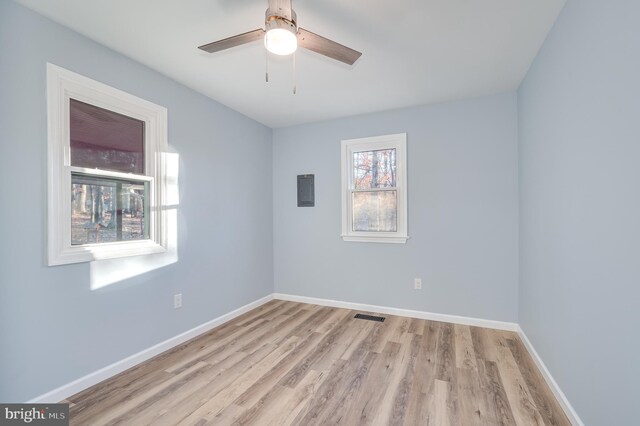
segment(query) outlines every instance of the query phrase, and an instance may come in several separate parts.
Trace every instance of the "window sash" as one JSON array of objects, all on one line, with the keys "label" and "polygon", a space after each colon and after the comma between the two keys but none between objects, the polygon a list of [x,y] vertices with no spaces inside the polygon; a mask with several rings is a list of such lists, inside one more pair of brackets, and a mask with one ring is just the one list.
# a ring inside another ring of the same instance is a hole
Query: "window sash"
[{"label": "window sash", "polygon": [[126,173],[141,174],[146,174],[145,165],[145,121],[97,105],[71,98],[69,98],[69,123],[70,165],[88,168],[98,168]]},{"label": "window sash", "polygon": [[[131,241],[140,241],[151,240],[150,228],[153,216],[151,212],[149,199],[153,189],[154,179],[150,176],[108,172],[93,169],[89,172],[75,170],[71,172],[71,191],[74,184],[94,186],[115,186],[115,193],[114,208],[108,227],[111,227],[111,221],[115,220],[115,226],[116,240],[110,242],[115,243]],[[144,187],[144,194],[142,202],[142,209],[143,213],[141,226],[142,238],[123,239],[124,223],[122,184],[141,183]],[[73,207],[70,218],[71,233],[69,236],[72,247],[85,246],[97,246],[108,243],[109,241],[98,241],[99,235],[98,225],[96,222],[95,235],[96,242],[74,243],[73,233],[74,229],[73,222]],[[91,233],[87,227],[87,234]],[[72,168],[83,170],[82,168]],[[86,181],[82,182],[83,177]]]},{"label": "window sash", "polygon": [[[362,232],[379,234],[384,233],[394,233],[398,231],[398,192],[395,188],[390,191],[352,191],[351,218],[351,231],[358,234]],[[367,207],[372,207],[370,203],[374,203],[379,207],[380,198],[377,197],[361,200],[360,210],[356,208],[357,202],[355,194],[366,194],[384,194],[393,193],[394,208],[386,212],[392,213],[392,219],[384,216],[385,209],[370,209]],[[395,229],[383,230],[368,229],[370,230],[357,229],[358,218],[357,213],[364,214],[364,218],[361,215],[360,218],[364,220],[364,224],[368,226],[376,222],[390,225]]]},{"label": "window sash", "polygon": [[[396,176],[397,168],[397,160],[396,162],[397,151],[395,147],[391,147],[387,148],[381,149],[357,150],[354,150],[350,159],[351,163],[352,177],[351,184],[354,189],[393,188],[397,186],[397,180]],[[362,170],[356,166],[359,164],[358,157],[361,154],[371,154],[371,169],[367,170],[362,179],[366,178],[370,172],[370,184],[379,183],[383,183],[385,179],[381,179],[381,175],[384,176],[385,172],[391,174],[391,180],[387,182],[389,186],[373,186],[358,188],[356,184],[358,180],[358,172]],[[378,172],[377,174],[378,180],[374,183],[373,176],[373,165],[374,161],[378,164],[377,168]],[[378,153],[384,153],[388,153],[388,162],[380,161],[381,159],[378,155]]]}]

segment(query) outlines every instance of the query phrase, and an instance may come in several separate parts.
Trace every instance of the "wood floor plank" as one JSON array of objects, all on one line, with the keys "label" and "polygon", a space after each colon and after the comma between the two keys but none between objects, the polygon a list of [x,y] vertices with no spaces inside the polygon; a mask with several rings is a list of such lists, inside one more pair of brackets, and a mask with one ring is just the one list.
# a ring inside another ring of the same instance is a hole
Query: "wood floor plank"
[{"label": "wood floor plank", "polygon": [[468,326],[455,324],[454,327],[455,340],[456,360],[456,367],[460,369],[471,369],[477,371],[476,356],[475,351],[473,346],[473,342],[470,330]]},{"label": "wood floor plank", "polygon": [[326,334],[345,318],[346,315],[350,315],[350,311],[339,309],[330,309],[330,315],[322,323],[318,325],[314,331],[322,334]]},{"label": "wood floor plank", "polygon": [[379,332],[375,339],[375,343],[372,348],[372,351],[379,353],[383,350],[386,344],[390,337],[394,334],[395,328],[400,324],[401,318],[397,316],[387,316],[385,321],[379,329]]},{"label": "wood floor plank", "polygon": [[361,320],[353,320],[354,312],[351,312],[347,318],[346,326],[333,342],[330,348],[321,356],[317,360],[311,368],[321,371],[328,369],[336,359],[341,358],[345,352],[349,351],[352,353],[356,352],[361,343],[370,333],[374,325],[372,322]]},{"label": "wood floor plank", "polygon": [[[350,412],[358,410],[362,399],[362,392],[371,392],[371,388],[364,386],[373,370],[380,367],[373,367],[379,354],[372,350],[380,336],[381,323],[371,322],[365,322],[358,337],[342,359],[347,359],[352,367],[351,374],[347,375],[346,382],[340,395],[334,399],[334,404],[328,406],[319,424],[336,424],[344,422],[349,425],[347,418]],[[387,346],[396,343],[391,340],[391,336],[396,336],[396,340],[400,340],[404,343],[411,338],[406,332],[409,323],[401,321],[393,321],[394,327],[388,334]],[[384,403],[389,389],[394,387],[389,384],[379,395],[376,405],[376,412],[380,401]],[[389,374],[388,378],[393,381],[393,368],[385,368]],[[398,364],[402,364],[402,357],[394,356],[392,362],[400,360]],[[403,346],[398,342],[398,353]],[[371,421],[375,420],[376,416],[370,416]],[[373,382],[382,384],[386,385],[386,382]],[[392,396],[388,396],[391,404]]]},{"label": "wood floor plank", "polygon": [[350,410],[352,405],[368,375],[372,365],[379,354],[372,352],[368,352],[365,357],[358,359],[353,359],[348,361],[348,369],[342,381],[338,386],[338,391],[336,395],[323,405],[322,410],[314,413],[313,420],[307,417],[302,419],[302,424],[314,423],[319,425],[336,424],[340,424]]},{"label": "wood floor plank", "polygon": [[368,337],[369,338],[373,329],[380,324],[368,321],[360,321],[354,329],[358,331],[353,335],[346,335],[346,339],[342,339],[341,341],[343,348],[340,358],[349,360]]},{"label": "wood floor plank", "polygon": [[487,404],[490,409],[493,409],[497,425],[516,425],[515,421],[506,391],[501,379],[496,363],[491,361],[484,361],[478,363],[479,376],[482,388],[484,391],[483,397],[487,400]]},{"label": "wood floor plank", "polygon": [[299,324],[307,322],[312,317],[314,313],[308,310],[298,310],[290,315],[283,314],[283,321],[277,322],[275,320],[272,328],[264,327],[264,332],[258,334],[250,340],[243,339],[243,344],[237,349],[242,352],[252,352],[254,348],[258,347],[267,342],[277,345],[288,339],[293,329],[299,326]]},{"label": "wood floor plank", "polygon": [[91,420],[92,424],[99,425],[116,424],[122,419],[126,419],[130,412],[143,409],[157,400],[169,394],[175,389],[194,377],[203,370],[210,368],[211,366],[203,361],[198,363],[165,381],[146,391],[139,393],[132,398],[127,400],[110,410],[97,413]]},{"label": "wood floor plank", "polygon": [[382,400],[386,392],[386,384],[390,382],[390,377],[394,370],[395,366],[394,362],[397,358],[401,348],[401,344],[388,341],[383,350],[374,361],[369,373],[368,382],[370,386],[362,386],[351,407],[344,419],[344,424],[349,425],[367,425],[372,424],[377,414]]},{"label": "wood floor plank", "polygon": [[283,386],[275,385],[272,390],[256,401],[254,405],[247,409],[244,409],[243,413],[232,423],[225,424],[232,424],[237,426],[267,424],[281,417],[283,408],[284,402],[288,400],[293,396],[294,390]]},{"label": "wood floor plank", "polygon": [[389,425],[400,425],[404,424],[406,414],[406,408],[408,404],[413,383],[419,378],[416,375],[416,367],[421,346],[422,336],[417,334],[410,334],[406,339],[411,339],[408,362],[403,363],[404,374],[395,392],[394,399],[388,422]]},{"label": "wood floor plank", "polygon": [[437,365],[436,375],[438,380],[446,382],[451,382],[455,376],[456,356],[454,333],[454,324],[443,323],[440,327],[440,332],[438,336],[438,340],[436,358],[437,356],[436,367]]},{"label": "wood floor plank", "polygon": [[424,321],[417,318],[411,318],[409,327],[408,331],[409,333],[422,335],[423,328],[424,324]]},{"label": "wood floor plank", "polygon": [[477,358],[488,361],[496,362],[498,361],[498,357],[495,346],[495,338],[492,336],[493,330],[477,327],[470,327],[470,331],[474,348]]},{"label": "wood floor plank", "polygon": [[298,414],[292,424],[301,425],[310,425],[317,424],[318,418],[323,411],[325,404],[332,399],[335,395],[339,393],[340,385],[348,373],[349,365],[349,361],[338,359],[326,373],[327,377],[319,387],[309,401]]},{"label": "wood floor plank", "polygon": [[385,330],[390,326],[383,323],[364,321],[368,323],[366,333],[361,341],[358,341],[356,346],[349,349],[349,355],[348,359],[361,359],[369,352],[373,352],[380,353],[374,349],[382,342],[388,343],[388,340],[384,340],[386,335]]},{"label": "wood floor plank", "polygon": [[434,390],[436,371],[436,362],[437,340],[439,333],[439,327],[441,323],[428,321],[423,321],[422,336],[420,349],[416,363],[415,373],[416,379],[413,381],[408,402],[405,424],[410,425],[423,425],[433,423],[433,412],[432,407],[434,395]]},{"label": "wood floor plank", "polygon": [[395,323],[388,338],[389,341],[402,342],[404,341],[406,336],[409,332],[410,325],[411,321],[411,318],[403,317],[395,317]]},{"label": "wood floor plank", "polygon": [[471,424],[475,425],[492,426],[498,424],[493,406],[483,395],[484,391],[480,383],[480,379],[477,373],[477,365],[475,370],[464,368],[458,368],[457,373],[457,393],[459,400],[459,404],[460,420],[463,425]]},{"label": "wood floor plank", "polygon": [[564,414],[560,405],[553,395],[550,389],[546,386],[539,386],[539,383],[543,383],[544,379],[535,364],[533,360],[526,350],[519,337],[514,335],[513,338],[507,340],[510,349],[515,361],[539,412],[547,425],[554,425],[571,426]]},{"label": "wood floor plank", "polygon": [[291,369],[281,380],[279,384],[284,386],[295,387],[306,374],[309,369],[318,369],[313,366],[335,347],[340,336],[348,327],[352,319],[348,314],[330,330],[317,345],[316,350],[294,365]]},{"label": "wood floor plank", "polygon": [[234,331],[219,339],[215,340],[209,344],[203,346],[200,351],[196,351],[189,354],[184,354],[174,359],[174,363],[166,368],[165,371],[174,374],[179,372],[217,352],[225,350],[229,347],[242,339],[263,331],[263,326],[269,322],[263,320],[259,320],[252,324],[251,327],[239,327]]},{"label": "wood floor plank", "polygon": [[198,337],[69,398],[71,425],[152,425],[157,426],[192,425],[408,425],[571,425],[517,334],[509,332],[388,315],[383,323],[354,319],[356,311],[274,300]]},{"label": "wood floor plank", "polygon": [[286,310],[292,307],[291,305],[284,301],[279,300],[275,300],[270,302],[267,308],[260,311],[256,310],[253,310],[245,314],[244,316],[233,321],[236,325],[240,327],[244,327],[250,325],[251,323],[260,319],[268,320],[272,319],[275,315],[279,315]]},{"label": "wood floor plank", "polygon": [[434,420],[433,424],[437,426],[448,426],[452,424],[451,418],[448,407],[449,395],[449,383],[441,380],[435,380],[434,393],[434,399],[435,403],[433,407],[434,414]]},{"label": "wood floor plank", "polygon": [[275,349],[274,345],[266,344],[251,354],[239,354],[241,359],[224,371],[214,377],[208,381],[208,385],[190,396],[180,401],[175,401],[170,408],[154,421],[153,425],[170,426],[175,425],[181,422],[195,411],[211,400],[215,399],[220,392],[229,386],[241,375],[265,357]]},{"label": "wood floor plank", "polygon": [[286,425],[290,425],[294,424],[294,420],[309,402],[311,398],[322,383],[329,375],[325,372],[319,372],[314,370],[310,370],[303,380],[298,385],[295,389],[285,388],[291,397],[283,399],[286,401],[280,414],[275,416],[264,423],[262,418],[258,419],[260,424],[267,424],[267,426]]},{"label": "wood floor plank", "polygon": [[256,425],[281,425],[292,424],[296,417],[303,408],[314,393],[316,388],[328,376],[324,373],[310,370],[307,374],[294,389],[288,387],[277,385],[243,413],[237,420],[233,422],[233,426]]},{"label": "wood floor plank", "polygon": [[289,370],[292,364],[296,363],[301,359],[313,351],[317,343],[323,336],[319,333],[314,333],[301,340],[299,344],[266,373],[262,376],[249,388],[240,395],[234,402],[235,405],[246,407],[256,404],[258,400],[276,386],[278,382]]},{"label": "wood floor plank", "polygon": [[102,386],[89,388],[92,392],[83,392],[81,396],[74,396],[69,400],[78,402],[70,406],[70,417],[79,424],[84,424],[100,413],[111,410],[128,399],[132,398],[137,394],[158,384],[174,376],[162,370],[157,370],[142,376],[136,376],[137,371],[133,372],[132,376],[120,375],[120,381],[116,382],[110,382]]},{"label": "wood floor plank", "polygon": [[185,407],[189,407],[190,400],[198,401],[195,397],[200,393],[202,389],[210,385],[212,381],[217,379],[222,373],[232,368],[249,355],[242,353],[234,353],[224,360],[202,373],[195,376],[193,380],[185,383],[179,388],[174,391],[170,400],[159,398],[152,404],[143,409],[129,412],[127,416],[123,416],[122,420],[126,420],[126,423],[139,425],[144,424],[155,424],[160,421],[160,418],[171,412],[185,411]]},{"label": "wood floor plank", "polygon": [[[216,349],[212,351],[204,359],[205,362],[214,363],[229,356],[232,353],[237,351],[242,352],[252,352],[257,348],[267,343],[271,342],[271,337],[275,335],[279,336],[279,330],[283,329],[299,320],[305,318],[305,311],[301,311],[291,316],[281,314],[273,317],[270,321],[257,327],[251,327],[249,333],[237,335],[233,339],[222,344],[215,344]],[[277,342],[273,344],[277,347]]]},{"label": "wood floor plank", "polygon": [[293,335],[285,346],[278,347],[242,374],[232,383],[217,394],[215,398],[207,402],[187,417],[184,422],[198,421],[201,418],[210,421],[214,419],[216,415],[229,405],[253,384],[267,371],[274,365],[278,363],[289,351],[293,350],[299,338]]},{"label": "wood floor plank", "polygon": [[506,346],[497,346],[498,355],[501,361],[497,363],[499,372],[507,394],[513,414],[517,424],[536,425],[544,425],[544,421],[538,411],[534,401],[520,372],[509,348]]},{"label": "wood floor plank", "polygon": [[205,425],[211,426],[224,425],[228,425],[235,424],[238,418],[242,416],[246,410],[242,407],[238,406],[234,404],[230,404],[232,405],[227,406],[219,413],[212,419],[204,422]]},{"label": "wood floor plank", "polygon": [[[402,342],[395,342],[400,344],[400,350],[397,357],[393,360],[394,366],[388,381],[384,396],[381,401],[377,414],[373,422],[374,425],[387,425],[393,412],[393,408],[396,394],[399,386],[402,381],[404,374],[404,369],[410,361],[411,357],[411,345],[412,339],[410,334],[406,334],[401,338],[398,339]],[[396,327],[401,327],[402,322],[398,322]]]},{"label": "wood floor plank", "polygon": [[332,317],[335,313],[339,314],[340,318],[344,318],[346,315],[345,311],[336,310],[332,308],[318,307],[318,309],[310,309],[314,313],[308,321],[300,322],[290,333],[290,335],[294,335],[300,337],[305,337],[316,332],[323,335],[327,333],[325,331],[319,332],[315,329],[325,326],[326,323],[330,323],[331,327],[326,328],[327,331],[333,328],[333,323],[330,322]]}]

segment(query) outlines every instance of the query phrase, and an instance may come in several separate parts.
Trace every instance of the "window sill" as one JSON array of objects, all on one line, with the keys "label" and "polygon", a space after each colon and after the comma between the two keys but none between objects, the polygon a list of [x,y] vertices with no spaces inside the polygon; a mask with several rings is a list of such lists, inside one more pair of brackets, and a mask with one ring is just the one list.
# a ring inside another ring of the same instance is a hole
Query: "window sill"
[{"label": "window sill", "polygon": [[343,241],[352,242],[358,242],[381,243],[405,244],[409,237],[407,236],[360,236],[342,235]]},{"label": "window sill", "polygon": [[145,240],[141,241],[119,242],[67,247],[56,253],[50,256],[48,265],[53,266],[77,263],[89,262],[99,260],[163,253],[167,251],[165,246],[151,240]]}]

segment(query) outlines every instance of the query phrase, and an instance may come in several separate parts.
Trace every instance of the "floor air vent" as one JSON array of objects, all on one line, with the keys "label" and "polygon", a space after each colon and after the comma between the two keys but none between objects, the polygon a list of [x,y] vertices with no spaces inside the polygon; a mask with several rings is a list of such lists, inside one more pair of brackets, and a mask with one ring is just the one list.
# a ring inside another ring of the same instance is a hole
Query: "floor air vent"
[{"label": "floor air vent", "polygon": [[364,314],[356,314],[354,318],[358,319],[362,319],[367,320],[379,322],[384,322],[385,318],[386,317],[368,315]]}]

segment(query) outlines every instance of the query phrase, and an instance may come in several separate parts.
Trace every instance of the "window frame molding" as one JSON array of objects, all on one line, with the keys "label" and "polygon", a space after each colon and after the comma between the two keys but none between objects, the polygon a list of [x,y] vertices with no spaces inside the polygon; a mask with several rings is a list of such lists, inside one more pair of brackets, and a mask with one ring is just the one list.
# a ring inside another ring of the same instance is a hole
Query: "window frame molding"
[{"label": "window frame molding", "polygon": [[[167,248],[166,215],[163,209],[166,185],[162,153],[167,152],[167,109],[153,103],[47,62],[47,104],[48,168],[47,257],[49,266],[166,252]],[[143,180],[149,181],[149,239],[77,245],[71,245],[71,172],[86,172],[115,178]],[[145,123],[145,175],[140,175],[102,170],[72,167],[70,161],[70,135],[69,102],[71,98],[140,120]]]},{"label": "window frame molding", "polygon": [[[405,244],[408,238],[407,181],[407,162],[406,149],[407,133],[399,133],[379,136],[342,140],[341,145],[342,231],[342,241],[357,242],[390,243]],[[353,178],[353,152],[380,150],[392,148],[396,150],[396,187],[382,190],[397,190],[397,232],[378,232],[352,231],[352,195],[354,191]]]}]

